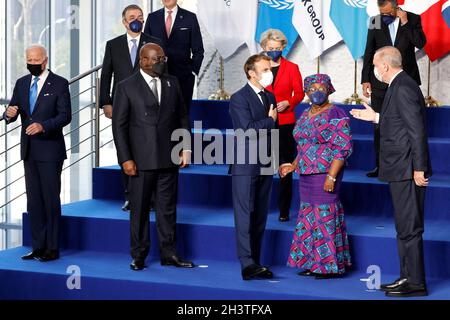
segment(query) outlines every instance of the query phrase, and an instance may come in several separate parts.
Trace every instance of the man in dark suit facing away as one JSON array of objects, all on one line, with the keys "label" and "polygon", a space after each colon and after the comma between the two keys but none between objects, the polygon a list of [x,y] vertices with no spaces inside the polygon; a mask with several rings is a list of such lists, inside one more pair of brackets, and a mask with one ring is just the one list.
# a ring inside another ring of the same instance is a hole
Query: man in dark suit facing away
[{"label": "man in dark suit facing away", "polygon": [[131,253],[133,260],[130,266],[132,270],[141,270],[145,268],[145,260],[150,250],[149,225],[150,195],[155,192],[156,221],[162,265],[173,265],[177,267],[192,268],[194,263],[184,261],[179,258],[176,251],[176,212],[179,168],[186,168],[190,161],[190,141],[183,140],[183,149],[180,153],[173,155],[177,143],[172,140],[172,134],[178,130],[185,132],[190,136],[190,122],[177,78],[164,73],[166,57],[162,48],[155,44],[147,44],[140,50],[140,71],[117,85],[113,108],[113,133],[119,161],[124,171],[130,178],[131,211],[130,216],[131,238]]},{"label": "man in dark suit facing away", "polygon": [[[162,41],[158,38],[147,35],[143,32],[144,17],[142,9],[136,5],[129,5],[122,11],[122,22],[126,30],[126,34],[122,35],[107,42],[105,52],[101,76],[100,93],[100,105],[103,109],[106,117],[112,120],[113,108],[113,102],[115,94],[115,89],[118,83],[139,71],[139,51],[142,46],[148,43],[155,43],[162,46]],[[123,172],[122,177],[124,186],[125,202],[122,208],[125,212],[129,210],[128,181],[128,177]],[[113,81],[113,87],[110,86]]]},{"label": "man in dark suit facing away", "polygon": [[201,31],[199,25],[196,15],[191,12],[181,8],[177,4],[177,0],[162,0],[164,7],[148,15],[144,33],[148,34],[162,39],[168,60],[168,70],[170,74],[178,78],[188,112],[190,109],[195,81],[195,75],[199,74],[204,55],[204,51]]},{"label": "man in dark suit facing away", "polygon": [[27,209],[32,236],[33,251],[21,258],[25,260],[35,259],[45,262],[59,259],[59,227],[61,212],[60,194],[61,188],[61,175],[63,163],[66,158],[66,148],[62,129],[71,122],[71,102],[68,81],[46,69],[48,61],[46,49],[38,44],[28,48],[26,52],[28,69],[30,74],[17,80],[10,104],[3,116],[8,124],[16,121],[20,115],[22,124],[21,139],[21,158],[24,162],[26,188],[27,196]]},{"label": "man in dark suit facing away", "polygon": [[[401,52],[403,63],[403,70],[419,84],[421,84],[420,75],[415,54],[416,48],[421,49],[426,45],[426,37],[422,28],[421,20],[421,16],[399,9],[397,0],[378,0],[380,15],[371,18],[371,24],[368,32],[362,72],[362,78],[363,92],[364,96],[371,99],[371,106],[378,113],[382,112],[383,101],[388,87],[385,83],[378,81],[373,72],[373,60],[375,52],[379,49],[386,46],[394,46]],[[376,168],[366,174],[369,177],[377,177],[379,172],[380,132],[379,126],[374,125],[374,140]]]},{"label": "man in dark suit facing away", "polygon": [[400,261],[400,277],[391,284],[381,285],[381,290],[386,291],[387,296],[400,297],[423,296],[427,294],[424,265],[423,246],[422,235],[424,231],[424,206],[425,194],[432,171],[429,153],[425,115],[426,111],[424,98],[417,82],[402,69],[402,57],[400,51],[394,47],[385,47],[377,51],[374,57],[374,72],[378,80],[388,84],[388,88],[381,113],[377,113],[367,105],[365,110],[351,110],[352,115],[356,118],[379,124],[380,128],[380,166],[379,179],[389,183],[390,191],[393,203],[399,255]]},{"label": "man in dark suit facing away", "polygon": [[232,191],[238,255],[241,264],[243,281],[258,278],[270,279],[274,276],[269,269],[260,264],[261,246],[269,209],[274,171],[271,159],[266,164],[260,156],[261,148],[265,147],[265,153],[271,153],[271,142],[272,130],[277,128],[277,121],[276,100],[272,93],[263,89],[273,83],[273,76],[270,63],[270,58],[264,55],[254,55],[249,58],[244,67],[248,82],[245,86],[234,94],[231,98],[229,110],[235,132],[234,161],[230,168],[232,176]]}]

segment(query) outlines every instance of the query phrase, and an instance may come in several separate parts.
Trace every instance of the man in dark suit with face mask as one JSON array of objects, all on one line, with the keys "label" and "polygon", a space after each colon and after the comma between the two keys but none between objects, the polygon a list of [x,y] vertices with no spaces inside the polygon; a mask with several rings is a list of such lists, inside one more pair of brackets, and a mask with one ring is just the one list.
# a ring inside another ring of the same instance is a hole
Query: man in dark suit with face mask
[{"label": "man in dark suit with face mask", "polygon": [[186,168],[190,162],[189,139],[183,140],[183,150],[175,155],[173,154],[178,142],[172,141],[172,134],[177,130],[190,134],[190,123],[178,81],[175,77],[164,74],[166,57],[162,48],[155,44],[147,44],[140,50],[140,71],[127,79],[118,84],[113,106],[113,133],[117,151],[118,159],[124,171],[130,178],[131,212],[130,216],[131,234],[131,253],[133,260],[130,266],[132,270],[141,270],[145,268],[145,260],[150,250],[149,227],[150,196],[154,191],[155,195],[156,223],[158,233],[161,261],[161,265],[171,265],[184,268],[191,268],[195,265],[191,262],[184,261],[178,257],[176,249],[176,212],[179,168]]},{"label": "man in dark suit with face mask", "polygon": [[[362,78],[363,92],[364,96],[371,99],[371,105],[376,112],[381,112],[384,99],[387,89],[387,85],[376,78],[373,71],[373,58],[377,50],[386,46],[394,46],[401,52],[403,63],[403,70],[420,85],[421,83],[420,76],[415,54],[416,48],[421,49],[426,45],[426,38],[422,28],[421,20],[421,16],[399,9],[397,0],[378,0],[380,15],[372,18],[368,34],[364,58],[364,63],[362,73]],[[379,172],[380,134],[379,125],[374,125],[374,143],[376,158],[376,168],[367,174],[368,177],[377,177]]]},{"label": "man in dark suit with face mask", "polygon": [[[148,43],[154,43],[162,46],[162,41],[158,38],[147,35],[142,32],[144,22],[143,11],[138,5],[130,5],[123,10],[122,17],[122,23],[126,29],[127,33],[107,42],[104,57],[101,77],[100,92],[100,105],[103,109],[106,117],[112,120],[113,108],[113,102],[115,94],[115,90],[118,83],[139,71],[139,51],[142,46]],[[125,212],[129,210],[128,187],[128,177],[123,173],[122,178],[124,186],[125,202],[122,208]]]}]

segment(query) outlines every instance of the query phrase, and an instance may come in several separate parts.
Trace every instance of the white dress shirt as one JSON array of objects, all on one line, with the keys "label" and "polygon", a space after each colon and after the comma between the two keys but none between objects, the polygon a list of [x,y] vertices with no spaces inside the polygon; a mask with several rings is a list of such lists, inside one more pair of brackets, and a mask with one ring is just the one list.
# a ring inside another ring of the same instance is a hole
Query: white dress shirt
[{"label": "white dress shirt", "polygon": [[156,82],[157,87],[158,95],[157,99],[159,104],[161,101],[161,87],[162,89],[161,81],[159,77],[153,77],[149,75],[146,73],[141,69],[140,71],[145,81],[148,85],[151,91],[152,85],[152,80],[154,79],[158,80]]},{"label": "white dress shirt", "polygon": [[394,21],[394,22],[389,25],[388,27],[392,42],[393,47],[395,45],[395,41],[397,34],[400,23],[400,18],[397,17]]},{"label": "white dress shirt", "polygon": [[[37,77],[40,79],[37,84],[38,85],[38,89],[37,96],[38,97],[48,77],[49,73],[50,72],[46,69],[40,76]],[[30,86],[30,90],[32,86],[36,77],[32,76]]]},{"label": "white dress shirt", "polygon": [[[131,51],[134,44],[133,44],[132,40],[135,39],[136,39],[136,46],[139,47],[140,40],[141,36],[140,34],[135,38],[134,38],[130,35],[127,32],[127,40],[129,49],[130,57],[131,55]],[[139,51],[137,54],[137,59],[139,56]]]},{"label": "white dress shirt", "polygon": [[172,11],[172,22],[171,29],[172,31],[175,21],[175,20],[177,16],[178,10],[178,6],[176,6],[172,9],[169,9],[165,7],[165,11],[164,26],[169,14],[168,12],[169,10]]},{"label": "white dress shirt", "polygon": [[248,82],[248,83],[250,86],[254,91],[257,95],[262,104],[264,105],[264,103],[262,99],[262,98],[259,93],[265,90],[260,89],[254,85],[249,81]]}]

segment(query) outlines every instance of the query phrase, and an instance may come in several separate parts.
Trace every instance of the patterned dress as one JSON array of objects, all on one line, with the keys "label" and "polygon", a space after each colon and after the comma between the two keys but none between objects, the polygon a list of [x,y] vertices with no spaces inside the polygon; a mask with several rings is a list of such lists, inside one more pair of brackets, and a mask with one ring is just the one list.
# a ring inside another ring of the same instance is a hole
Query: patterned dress
[{"label": "patterned dress", "polygon": [[334,159],[345,160],[352,154],[352,139],[348,117],[344,111],[336,106],[332,106],[327,110],[310,118],[308,115],[309,109],[305,111],[297,122],[294,131],[294,136],[297,142],[299,166],[297,171],[300,175],[300,209],[288,260],[288,265],[303,270],[310,270],[314,273],[321,274],[341,274],[345,272],[345,267],[351,265],[351,259],[342,203],[339,198],[339,194],[343,173],[343,169],[337,178],[334,193],[327,193],[323,189],[327,173]]}]

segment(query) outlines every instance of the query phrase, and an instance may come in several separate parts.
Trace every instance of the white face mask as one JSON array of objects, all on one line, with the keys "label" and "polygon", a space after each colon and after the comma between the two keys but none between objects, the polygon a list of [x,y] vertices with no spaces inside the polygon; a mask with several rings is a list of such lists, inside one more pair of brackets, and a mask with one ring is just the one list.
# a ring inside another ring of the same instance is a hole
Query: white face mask
[{"label": "white face mask", "polygon": [[374,74],[378,81],[383,82],[383,75],[385,74],[381,74],[377,71],[379,70],[374,66]]},{"label": "white face mask", "polygon": [[269,72],[262,73],[262,77],[260,81],[259,79],[259,82],[264,88],[271,85],[273,82],[273,73],[271,71],[267,71]]}]

